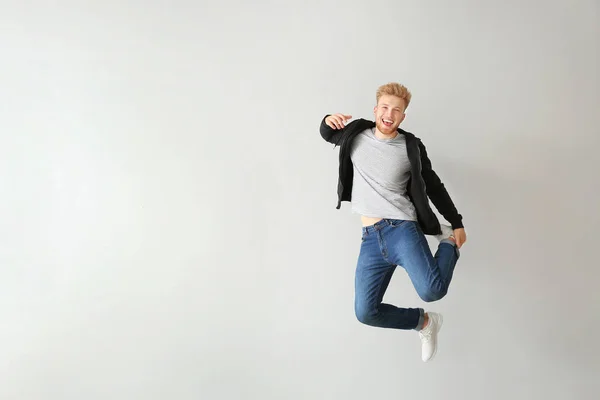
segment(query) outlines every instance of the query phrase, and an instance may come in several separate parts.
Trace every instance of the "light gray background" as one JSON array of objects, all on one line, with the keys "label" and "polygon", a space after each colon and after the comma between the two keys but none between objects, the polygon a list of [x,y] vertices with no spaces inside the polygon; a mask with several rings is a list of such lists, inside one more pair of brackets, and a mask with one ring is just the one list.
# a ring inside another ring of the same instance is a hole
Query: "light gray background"
[{"label": "light gray background", "polygon": [[[599,178],[599,1],[404,1],[212,2],[126,1],[1,1],[0,18],[0,399],[12,399],[439,399],[596,399],[599,386]],[[360,222],[347,205],[336,211],[337,151],[319,137],[318,126],[325,113],[342,112],[370,119],[377,86],[390,81],[404,82],[415,95],[403,126],[424,140],[436,168],[464,217],[469,237],[448,296],[436,304],[421,303],[402,269],[393,278],[386,300],[400,305],[419,306],[446,314],[437,358],[432,363],[422,364],[417,333],[370,328],[358,323],[353,315],[354,271],[360,238]]]}]

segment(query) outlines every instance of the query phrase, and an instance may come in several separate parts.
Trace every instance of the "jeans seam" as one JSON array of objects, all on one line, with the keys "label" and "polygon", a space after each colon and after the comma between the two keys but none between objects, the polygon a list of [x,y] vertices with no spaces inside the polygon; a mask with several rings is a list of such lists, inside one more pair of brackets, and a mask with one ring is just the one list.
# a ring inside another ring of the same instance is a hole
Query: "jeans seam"
[{"label": "jeans seam", "polygon": [[382,231],[378,231],[378,238],[379,250],[381,253],[382,257],[385,261],[389,263],[389,261],[387,251],[387,247],[383,235]]},{"label": "jeans seam", "polygon": [[[382,288],[382,284],[386,277],[386,274],[382,274],[382,276],[379,281],[377,285],[376,300],[378,301],[375,305],[378,312],[379,310],[379,305],[382,303],[383,299],[380,302],[378,298],[383,297],[381,292]],[[389,264],[391,264],[387,257],[383,253],[383,249],[386,248],[385,244],[385,240],[384,240],[382,231],[378,231],[378,240],[380,244],[380,248],[379,251],[383,254],[381,254],[383,259]]]},{"label": "jeans seam", "polygon": [[[386,278],[386,274],[382,274],[382,276],[379,281],[377,285],[377,290],[375,299],[377,300],[375,306],[376,311],[379,312],[379,306],[382,304],[383,300],[383,296],[381,292],[382,290],[383,285],[382,284],[383,282]],[[379,299],[381,296],[381,302]]]}]

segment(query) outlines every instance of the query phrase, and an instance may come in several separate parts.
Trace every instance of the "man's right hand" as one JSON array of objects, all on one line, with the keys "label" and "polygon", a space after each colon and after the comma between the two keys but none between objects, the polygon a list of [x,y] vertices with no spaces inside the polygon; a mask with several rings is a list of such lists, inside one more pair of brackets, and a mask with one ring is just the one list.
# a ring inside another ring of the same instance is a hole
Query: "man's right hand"
[{"label": "man's right hand", "polygon": [[344,128],[347,121],[352,118],[352,116],[339,113],[335,114],[333,114],[329,116],[325,119],[325,123],[330,127],[333,129],[342,129]]}]

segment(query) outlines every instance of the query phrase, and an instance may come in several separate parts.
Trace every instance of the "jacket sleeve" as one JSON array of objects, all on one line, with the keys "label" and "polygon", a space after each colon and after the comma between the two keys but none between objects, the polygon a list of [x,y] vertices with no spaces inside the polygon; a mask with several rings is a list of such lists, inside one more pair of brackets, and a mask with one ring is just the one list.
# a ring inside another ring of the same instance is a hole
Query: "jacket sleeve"
[{"label": "jacket sleeve", "polygon": [[325,122],[325,119],[331,114],[327,114],[322,120],[320,126],[320,134],[324,140],[335,145],[339,144],[339,141],[348,126],[341,129],[336,130],[328,126]]},{"label": "jacket sleeve", "polygon": [[451,224],[453,229],[464,228],[462,220],[462,215],[459,214],[451,198],[444,185],[435,171],[433,170],[431,161],[428,157],[426,149],[423,143],[419,139],[419,146],[422,168],[422,175],[426,185],[426,191],[433,204],[444,218]]}]

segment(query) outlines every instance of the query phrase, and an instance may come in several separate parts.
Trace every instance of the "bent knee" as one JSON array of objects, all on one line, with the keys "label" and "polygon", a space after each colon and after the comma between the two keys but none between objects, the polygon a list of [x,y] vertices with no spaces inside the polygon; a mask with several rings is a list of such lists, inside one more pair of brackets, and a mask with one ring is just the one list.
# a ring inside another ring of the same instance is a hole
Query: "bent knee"
[{"label": "bent knee", "polygon": [[434,302],[440,300],[445,297],[447,293],[447,289],[443,289],[439,290],[427,290],[429,291],[419,293],[420,298],[424,301],[427,302]]},{"label": "bent knee", "polygon": [[373,325],[376,319],[377,312],[378,311],[367,308],[357,307],[355,310],[355,315],[359,322],[360,322],[366,325]]}]

